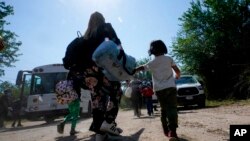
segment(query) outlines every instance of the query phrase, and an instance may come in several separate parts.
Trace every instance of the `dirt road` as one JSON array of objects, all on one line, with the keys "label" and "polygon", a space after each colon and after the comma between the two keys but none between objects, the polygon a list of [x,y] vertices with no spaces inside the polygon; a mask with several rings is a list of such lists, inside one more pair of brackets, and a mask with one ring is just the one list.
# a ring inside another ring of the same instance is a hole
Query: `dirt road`
[{"label": "dirt road", "polygon": [[[179,109],[179,127],[177,131],[181,141],[225,141],[229,139],[229,126],[233,124],[250,124],[250,104],[246,105],[234,104],[229,106],[209,107],[202,109],[194,109],[194,107],[187,109]],[[12,128],[8,127],[0,130],[0,141],[94,141],[94,134],[87,130],[91,122],[91,118],[88,119],[83,119],[78,123],[77,128],[81,132],[75,136],[69,136],[70,124],[66,125],[64,134],[58,134],[56,130],[56,125],[60,119],[55,122],[51,124],[47,124],[43,121],[23,122],[24,127],[18,128]],[[121,110],[117,119],[118,124],[124,131],[119,139],[119,140],[124,141],[164,141],[169,140],[163,135],[160,120],[160,113],[156,111],[155,116],[151,117],[146,115],[146,110],[142,110],[143,116],[140,118],[134,118],[132,110],[124,111],[126,110]]]}]

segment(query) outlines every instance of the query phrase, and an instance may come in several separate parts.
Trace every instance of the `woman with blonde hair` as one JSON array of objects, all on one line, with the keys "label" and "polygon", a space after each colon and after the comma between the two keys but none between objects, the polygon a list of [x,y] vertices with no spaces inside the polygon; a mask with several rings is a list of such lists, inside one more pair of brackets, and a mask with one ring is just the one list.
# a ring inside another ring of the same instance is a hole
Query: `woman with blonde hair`
[{"label": "woman with blonde hair", "polygon": [[[92,106],[93,121],[91,125],[90,130],[96,132],[98,137],[104,138],[106,132],[117,135],[119,135],[122,131],[121,129],[116,127],[116,123],[115,120],[117,116],[119,108],[118,106],[120,98],[122,93],[121,89],[121,85],[119,81],[111,81],[106,78],[100,69],[96,65],[91,67],[92,72],[98,73],[98,77],[94,77],[97,83],[92,83],[87,84],[90,89],[92,89],[92,96],[93,108]],[[107,38],[115,43],[119,46],[121,46],[121,43],[114,30],[110,23],[106,23],[104,18],[102,14],[98,12],[94,12],[90,17],[89,24],[88,22],[88,27],[83,37],[90,42],[90,45],[93,50],[88,54],[92,55],[95,49]]]},{"label": "woman with blonde hair", "polygon": [[80,87],[86,89],[90,90],[92,95],[92,115],[93,121],[91,125],[89,130],[96,133],[96,141],[104,140],[107,132],[113,134],[118,135],[123,131],[117,127],[115,120],[117,116],[119,108],[118,106],[122,93],[121,89],[121,85],[119,81],[111,81],[107,78],[105,76],[102,71],[103,69],[98,67],[92,59],[93,54],[100,44],[106,40],[106,38],[113,41],[116,45],[121,46],[121,43],[114,30],[110,23],[106,23],[104,18],[102,14],[98,12],[94,12],[90,17],[89,21],[88,26],[83,37],[83,43],[77,53],[78,53],[77,59],[80,63],[71,67],[68,78],[75,81],[75,88],[80,92]]},{"label": "woman with blonde hair", "polygon": [[[78,94],[80,94],[81,88],[87,89],[91,91],[92,103],[92,113],[93,121],[91,125],[89,130],[90,130],[96,133],[96,141],[104,140],[106,132],[113,134],[118,135],[123,131],[119,128],[117,128],[115,120],[117,116],[119,108],[118,106],[122,93],[121,89],[121,85],[119,81],[111,81],[106,78],[102,71],[103,69],[98,67],[94,61],[92,60],[92,56],[97,47],[107,38],[112,41],[117,45],[121,46],[121,43],[114,30],[110,23],[106,23],[104,18],[102,14],[98,12],[94,12],[90,17],[88,25],[84,35],[81,39],[82,43],[78,46],[78,50],[72,50],[77,53],[74,57],[77,59],[77,63],[70,66],[69,68],[68,79],[73,81],[73,85]],[[66,123],[60,123],[58,127],[59,131],[63,131],[64,125]]]}]

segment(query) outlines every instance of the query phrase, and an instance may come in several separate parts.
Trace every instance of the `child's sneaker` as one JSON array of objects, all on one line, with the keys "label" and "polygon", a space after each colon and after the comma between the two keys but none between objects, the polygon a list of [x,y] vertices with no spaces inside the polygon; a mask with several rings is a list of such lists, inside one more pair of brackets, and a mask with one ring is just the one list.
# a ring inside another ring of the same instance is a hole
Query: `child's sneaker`
[{"label": "child's sneaker", "polygon": [[71,129],[70,134],[72,136],[78,133],[80,133],[74,129]]},{"label": "child's sneaker", "polygon": [[110,124],[105,121],[104,121],[101,126],[100,129],[102,131],[110,133],[116,135],[120,135],[120,134],[122,131],[122,129],[117,128],[115,123],[114,122],[110,123]]},{"label": "child's sneaker", "polygon": [[57,132],[61,134],[63,134],[64,130],[64,126],[65,124],[63,122],[57,125]]}]

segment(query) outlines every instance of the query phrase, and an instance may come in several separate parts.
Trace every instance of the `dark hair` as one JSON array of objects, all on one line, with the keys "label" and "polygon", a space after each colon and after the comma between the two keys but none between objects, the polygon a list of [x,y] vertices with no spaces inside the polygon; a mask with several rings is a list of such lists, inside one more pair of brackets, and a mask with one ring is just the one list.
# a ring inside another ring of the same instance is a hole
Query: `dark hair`
[{"label": "dark hair", "polygon": [[150,47],[148,51],[150,57],[152,54],[154,55],[167,54],[168,52],[167,48],[163,41],[161,40],[155,40],[150,43]]}]

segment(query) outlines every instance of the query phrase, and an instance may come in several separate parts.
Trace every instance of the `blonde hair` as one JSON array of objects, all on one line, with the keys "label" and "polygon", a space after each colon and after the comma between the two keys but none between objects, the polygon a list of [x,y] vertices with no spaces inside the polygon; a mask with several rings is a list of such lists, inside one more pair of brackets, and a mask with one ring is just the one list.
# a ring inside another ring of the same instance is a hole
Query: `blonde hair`
[{"label": "blonde hair", "polygon": [[88,27],[84,35],[84,38],[87,39],[93,36],[93,35],[96,31],[99,26],[105,23],[105,19],[102,14],[98,12],[93,12],[95,13],[91,14],[90,19],[88,25]]}]

